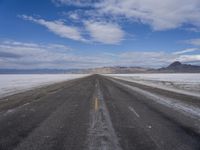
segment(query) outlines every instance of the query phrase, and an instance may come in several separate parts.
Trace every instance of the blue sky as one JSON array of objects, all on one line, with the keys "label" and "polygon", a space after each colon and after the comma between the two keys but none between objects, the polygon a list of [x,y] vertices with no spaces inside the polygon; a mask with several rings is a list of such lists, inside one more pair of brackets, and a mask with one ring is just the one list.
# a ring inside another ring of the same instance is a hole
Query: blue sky
[{"label": "blue sky", "polygon": [[178,61],[200,65],[200,1],[198,0],[111,0],[24,0],[0,0],[0,68],[30,69],[41,68],[54,68],[58,69],[79,68],[86,68],[108,66],[132,66],[153,67],[155,68],[165,66],[174,61]]}]

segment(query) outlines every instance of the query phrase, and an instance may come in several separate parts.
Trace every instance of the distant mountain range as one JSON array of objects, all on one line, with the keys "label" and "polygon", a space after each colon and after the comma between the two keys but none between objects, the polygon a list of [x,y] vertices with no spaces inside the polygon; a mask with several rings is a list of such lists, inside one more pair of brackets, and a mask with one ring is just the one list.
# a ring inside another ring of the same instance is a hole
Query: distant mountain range
[{"label": "distant mountain range", "polygon": [[158,69],[156,70],[160,72],[173,73],[200,73],[200,66],[187,64],[182,64],[181,62],[177,61],[174,62],[167,67]]},{"label": "distant mountain range", "polygon": [[200,66],[193,65],[187,64],[183,64],[180,62],[176,61],[169,65],[169,66],[157,69],[148,68],[136,67],[110,67],[94,68],[90,69],[78,70],[82,73],[90,73],[94,74],[95,73],[112,74],[122,74],[139,73],[200,73]]},{"label": "distant mountain range", "polygon": [[85,69],[69,69],[65,70],[59,69],[32,69],[28,70],[16,69],[0,69],[0,74],[70,74],[68,73],[77,74],[122,74],[141,73],[200,73],[200,66],[193,65],[187,64],[183,64],[180,62],[176,61],[169,65],[169,66],[157,69],[146,68],[138,67],[118,67],[120,66],[110,67],[93,68]]}]

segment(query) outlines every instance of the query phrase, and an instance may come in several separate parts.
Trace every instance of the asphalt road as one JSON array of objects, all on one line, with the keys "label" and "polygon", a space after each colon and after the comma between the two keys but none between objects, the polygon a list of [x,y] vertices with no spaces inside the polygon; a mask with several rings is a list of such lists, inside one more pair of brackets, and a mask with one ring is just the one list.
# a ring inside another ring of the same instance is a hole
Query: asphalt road
[{"label": "asphalt road", "polygon": [[0,150],[200,150],[200,98],[150,87],[99,75],[90,76],[48,86],[17,94],[0,99]]}]

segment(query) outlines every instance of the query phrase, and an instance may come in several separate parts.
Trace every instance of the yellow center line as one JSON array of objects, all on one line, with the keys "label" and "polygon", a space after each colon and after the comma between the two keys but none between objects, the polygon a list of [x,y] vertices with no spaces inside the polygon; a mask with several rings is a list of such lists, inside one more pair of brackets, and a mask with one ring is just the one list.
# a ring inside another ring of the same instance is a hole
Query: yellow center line
[{"label": "yellow center line", "polygon": [[98,98],[95,98],[95,113],[97,111],[99,106],[98,102]]}]

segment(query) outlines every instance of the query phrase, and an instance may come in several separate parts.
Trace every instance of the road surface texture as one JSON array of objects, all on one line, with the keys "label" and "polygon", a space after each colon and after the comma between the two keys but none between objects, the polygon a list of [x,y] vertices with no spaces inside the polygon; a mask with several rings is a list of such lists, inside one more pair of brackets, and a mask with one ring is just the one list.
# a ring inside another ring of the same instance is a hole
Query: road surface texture
[{"label": "road surface texture", "polygon": [[36,89],[6,97],[0,100],[0,150],[200,150],[200,98],[150,87],[113,78],[99,75],[92,75],[87,77],[72,80]]}]

